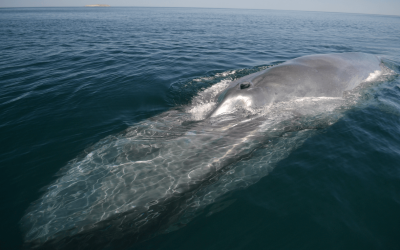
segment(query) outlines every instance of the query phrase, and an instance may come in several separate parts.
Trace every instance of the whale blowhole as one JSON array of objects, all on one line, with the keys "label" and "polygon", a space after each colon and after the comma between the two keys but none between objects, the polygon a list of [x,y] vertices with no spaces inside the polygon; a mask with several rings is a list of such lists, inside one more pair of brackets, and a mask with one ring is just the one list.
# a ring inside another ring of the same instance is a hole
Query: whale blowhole
[{"label": "whale blowhole", "polygon": [[250,87],[251,85],[251,83],[249,82],[245,82],[240,84],[240,89],[245,89]]}]

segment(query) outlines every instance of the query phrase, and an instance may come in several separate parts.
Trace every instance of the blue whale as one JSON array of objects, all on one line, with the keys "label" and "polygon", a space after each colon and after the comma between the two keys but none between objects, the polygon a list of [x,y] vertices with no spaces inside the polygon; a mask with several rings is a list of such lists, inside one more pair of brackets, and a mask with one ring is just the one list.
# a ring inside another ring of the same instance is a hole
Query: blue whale
[{"label": "blue whale", "polygon": [[[231,167],[252,154],[274,138],[278,138],[288,131],[296,131],[310,128],[299,125],[288,127],[294,119],[301,121],[302,117],[317,117],[342,105],[345,95],[382,72],[382,62],[377,56],[361,53],[344,53],[303,56],[230,82],[223,90],[204,93],[202,105],[208,107],[200,118],[192,119],[196,104],[189,105],[184,109],[174,109],[139,123],[119,134],[107,137],[91,147],[61,170],[61,177],[49,186],[43,196],[33,203],[21,220],[27,246],[32,248],[99,249],[112,245],[128,244],[151,237],[157,232],[168,229],[188,209],[199,204],[196,200],[200,193],[216,183],[231,171]],[[224,190],[233,190],[224,184]]]}]

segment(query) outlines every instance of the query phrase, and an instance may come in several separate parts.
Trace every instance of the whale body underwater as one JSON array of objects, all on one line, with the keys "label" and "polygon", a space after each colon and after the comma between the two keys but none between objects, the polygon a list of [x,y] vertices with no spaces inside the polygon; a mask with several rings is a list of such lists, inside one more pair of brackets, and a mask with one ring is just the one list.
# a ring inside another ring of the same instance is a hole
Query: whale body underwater
[{"label": "whale body underwater", "polygon": [[250,185],[266,175],[272,168],[273,164],[283,158],[312,134],[315,129],[328,126],[337,120],[343,112],[341,107],[351,105],[355,99],[345,99],[360,86],[382,73],[384,66],[378,56],[361,53],[344,53],[303,56],[243,77],[228,83],[217,84],[203,91],[187,106],[174,109],[138,123],[119,134],[106,137],[67,164],[60,172],[60,177],[48,187],[42,197],[33,203],[20,221],[25,235],[25,242],[31,248],[52,248],[100,249],[111,245],[124,246],[153,236],[158,233],[168,232],[179,226],[177,222],[190,211],[194,213],[206,205],[213,203],[224,194],[234,189]]}]

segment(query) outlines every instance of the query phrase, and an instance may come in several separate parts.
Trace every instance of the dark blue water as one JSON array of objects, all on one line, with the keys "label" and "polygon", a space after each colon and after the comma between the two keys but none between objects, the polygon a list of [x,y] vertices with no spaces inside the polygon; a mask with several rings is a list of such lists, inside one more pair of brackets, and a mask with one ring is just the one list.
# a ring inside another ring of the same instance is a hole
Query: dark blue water
[{"label": "dark blue water", "polygon": [[[20,228],[20,221],[28,207],[44,193],[44,188],[57,179],[56,173],[85,149],[107,136],[116,134],[139,122],[171,109],[187,104],[200,91],[224,80],[232,80],[269,66],[301,56],[322,53],[363,52],[382,56],[385,65],[400,74],[400,17],[395,16],[310,12],[255,10],[168,8],[11,8],[0,10],[0,174],[0,249],[20,249],[23,245],[23,233]],[[219,211],[211,206],[205,207],[205,212],[173,232],[162,234],[131,246],[132,249],[400,249],[400,79],[395,75],[375,85],[368,91],[364,104],[348,110],[342,118],[331,126],[321,129],[277,164],[272,172],[253,185],[228,192],[230,204]]]}]

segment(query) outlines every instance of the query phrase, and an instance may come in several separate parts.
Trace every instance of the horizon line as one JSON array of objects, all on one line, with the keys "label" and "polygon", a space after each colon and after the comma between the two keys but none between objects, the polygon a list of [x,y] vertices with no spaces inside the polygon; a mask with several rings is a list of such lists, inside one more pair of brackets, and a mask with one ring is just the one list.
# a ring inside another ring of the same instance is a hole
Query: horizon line
[{"label": "horizon line", "polygon": [[105,8],[122,7],[143,8],[187,8],[208,9],[221,9],[254,10],[265,10],[286,11],[312,12],[335,13],[352,14],[377,15],[392,16],[400,16],[400,14],[380,14],[376,13],[354,12],[344,12],[334,11],[312,10],[306,10],[284,9],[267,9],[261,8],[257,9],[251,8],[246,8],[224,7],[199,7],[177,6],[121,6],[111,6],[93,7],[82,5],[78,6],[35,6],[13,7],[0,7],[1,8]]}]

